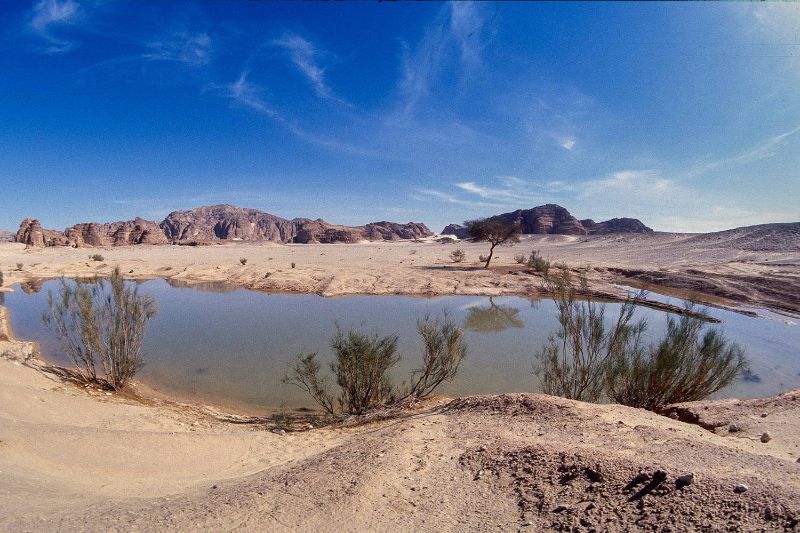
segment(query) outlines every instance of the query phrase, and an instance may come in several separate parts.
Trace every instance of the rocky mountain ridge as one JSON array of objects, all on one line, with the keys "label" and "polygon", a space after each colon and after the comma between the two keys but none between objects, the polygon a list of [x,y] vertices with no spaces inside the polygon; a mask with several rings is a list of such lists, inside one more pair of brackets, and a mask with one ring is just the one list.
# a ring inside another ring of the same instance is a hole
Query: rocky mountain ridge
[{"label": "rocky mountain ridge", "polygon": [[[511,224],[521,224],[523,234],[549,234],[586,235],[616,233],[650,233],[654,231],[637,219],[629,218],[615,218],[601,222],[595,222],[591,219],[579,220],[570,214],[568,210],[556,204],[546,204],[529,209],[519,209],[512,212],[496,215],[489,218]],[[450,224],[443,229],[442,234],[453,235],[459,238],[467,237],[466,228],[458,224]]]},{"label": "rocky mountain ridge", "polygon": [[142,244],[195,243],[238,241],[266,241],[286,243],[353,243],[365,240],[400,240],[427,237],[434,234],[423,224],[410,222],[406,224],[382,221],[355,227],[330,224],[321,219],[313,220],[304,218],[286,219],[259,210],[243,208],[222,204],[172,212],[160,223],[137,218],[133,220],[108,223],[83,223],[72,226],[61,232],[41,228],[40,221],[33,219],[25,219],[14,237],[14,241],[35,247],[56,246],[90,247],[95,246],[122,246]]}]

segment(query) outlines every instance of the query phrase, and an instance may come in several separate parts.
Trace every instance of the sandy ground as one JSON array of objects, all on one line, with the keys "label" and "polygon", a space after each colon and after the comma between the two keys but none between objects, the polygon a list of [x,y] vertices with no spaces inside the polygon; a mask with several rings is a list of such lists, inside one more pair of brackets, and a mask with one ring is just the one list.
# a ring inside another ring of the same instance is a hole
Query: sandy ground
[{"label": "sandy ground", "polygon": [[[0,375],[0,531],[121,531],[271,530],[278,531],[465,531],[796,530],[800,513],[800,390],[773,399],[690,403],[672,408],[672,418],[622,406],[585,404],[541,395],[511,395],[434,400],[386,419],[355,426],[276,434],[262,423],[242,424],[198,407],[108,393],[67,383],[31,355],[36,346],[15,340],[0,312]],[[501,248],[492,269],[484,271],[474,261],[486,248],[476,244],[402,243],[351,245],[229,245],[191,248],[174,246],[79,250],[60,248],[28,250],[16,244],[0,244],[0,265],[8,285],[21,282],[25,291],[54,276],[101,276],[118,264],[132,278],[166,277],[173,283],[225,284],[281,292],[408,294],[535,294],[542,281],[516,264],[512,256],[538,249],[547,257],[577,266],[591,264],[593,288],[613,292],[615,283],[662,275],[659,290],[696,291],[715,304],[763,306],[785,312],[797,311],[800,254],[789,247],[717,246],[683,235],[595,237],[532,237],[512,248]],[[457,246],[467,251],[467,263],[453,264],[447,257]],[[692,484],[678,487],[678,477],[693,473]],[[102,263],[87,259],[94,252],[104,255]]]},{"label": "sandy ground", "polygon": [[[276,434],[259,425],[229,424],[197,410],[164,403],[146,403],[68,384],[28,363],[0,357],[0,531],[156,531],[237,530],[304,531],[511,531],[572,530],[576,531],[683,530],[792,530],[800,515],[800,390],[763,403],[729,401],[715,417],[728,419],[716,432],[648,412],[614,405],[592,405],[539,395],[509,395],[433,401],[390,419],[353,427]],[[693,484],[677,489],[676,478],[693,472]],[[653,483],[657,469],[667,473],[664,482]],[[630,485],[644,469],[651,478]],[[764,430],[773,436],[767,444],[758,439]],[[697,412],[708,412],[713,403],[696,406]],[[736,484],[747,484],[747,492],[735,493]]]},{"label": "sandy ground", "polygon": [[[326,296],[350,294],[407,294],[411,295],[472,294],[491,295],[510,294],[533,295],[540,293],[542,279],[514,260],[515,255],[526,255],[535,248],[545,257],[577,268],[589,266],[590,288],[609,297],[625,295],[619,284],[643,284],[654,291],[694,297],[709,304],[731,307],[750,306],[800,316],[800,240],[766,245],[749,235],[725,241],[705,240],[696,235],[658,233],[586,237],[562,236],[528,236],[512,247],[498,247],[490,269],[483,269],[477,258],[488,251],[487,245],[473,243],[443,244],[430,240],[423,242],[366,243],[355,245],[293,245],[236,243],[197,247],[163,245],[114,248],[60,248],[28,249],[18,244],[0,244],[0,268],[6,275],[6,285],[29,281],[26,290],[36,290],[37,281],[60,276],[91,276],[107,274],[118,264],[127,277],[143,279],[163,277],[174,283],[212,284],[223,283],[269,292],[314,293]],[[466,252],[466,262],[453,264],[448,255],[458,247]],[[105,260],[99,262],[89,259],[92,254],[101,254]],[[240,264],[240,258],[248,259],[246,265]]]}]

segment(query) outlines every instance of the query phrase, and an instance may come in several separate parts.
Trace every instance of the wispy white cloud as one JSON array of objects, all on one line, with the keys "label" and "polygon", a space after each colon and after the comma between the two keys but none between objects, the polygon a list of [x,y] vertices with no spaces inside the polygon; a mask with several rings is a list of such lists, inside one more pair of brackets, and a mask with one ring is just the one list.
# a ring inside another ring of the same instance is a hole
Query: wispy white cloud
[{"label": "wispy white cloud", "polygon": [[800,132],[800,125],[785,132],[770,137],[738,153],[731,156],[719,159],[702,161],[692,166],[687,173],[690,176],[695,176],[726,167],[733,167],[771,158],[779,154],[787,140]]},{"label": "wispy white cloud", "polygon": [[566,150],[571,151],[574,149],[577,141],[574,137],[562,137],[559,142],[560,146]]},{"label": "wispy white cloud", "polygon": [[280,119],[278,113],[268,105],[262,95],[263,91],[258,85],[251,83],[248,79],[249,71],[242,71],[238,79],[224,86],[224,95],[236,103],[276,119]]},{"label": "wispy white cloud", "polygon": [[325,68],[321,64],[321,58],[331,55],[321,50],[309,40],[295,33],[287,33],[282,37],[273,41],[273,45],[281,48],[287,53],[289,58],[297,69],[305,76],[318,96],[322,98],[334,100],[345,103],[341,98],[336,97],[326,81]]},{"label": "wispy white cloud", "polygon": [[420,201],[434,201],[443,202],[449,204],[453,204],[467,206],[475,208],[501,208],[502,204],[487,202],[475,201],[464,199],[438,190],[424,189],[418,189],[410,196],[414,199]]},{"label": "wispy white cloud", "polygon": [[676,185],[674,181],[663,177],[659,170],[621,170],[613,173],[605,178],[586,181],[579,185],[583,198],[609,192],[624,195],[644,194],[649,195],[675,191]]},{"label": "wispy white cloud", "polygon": [[199,32],[195,33],[183,31],[175,33],[164,39],[152,41],[145,44],[147,51],[141,55],[143,59],[155,61],[172,61],[194,66],[200,66],[208,64],[211,58],[212,50],[212,38],[205,32]]},{"label": "wispy white cloud", "polygon": [[435,23],[429,27],[417,45],[412,48],[407,42],[401,42],[402,50],[401,76],[398,85],[401,96],[399,107],[400,111],[407,116],[411,114],[420,102],[431,95],[432,88],[441,77],[443,69],[454,67],[461,77],[469,77],[482,63],[482,55],[485,39],[485,26],[486,18],[480,5],[472,2],[451,2],[446,4]]},{"label": "wispy white cloud", "polygon": [[28,29],[48,43],[44,51],[51,54],[67,52],[77,47],[77,42],[55,35],[55,31],[59,28],[63,28],[76,23],[82,15],[82,9],[79,3],[74,0],[39,0],[34,6],[29,14],[28,23]]}]

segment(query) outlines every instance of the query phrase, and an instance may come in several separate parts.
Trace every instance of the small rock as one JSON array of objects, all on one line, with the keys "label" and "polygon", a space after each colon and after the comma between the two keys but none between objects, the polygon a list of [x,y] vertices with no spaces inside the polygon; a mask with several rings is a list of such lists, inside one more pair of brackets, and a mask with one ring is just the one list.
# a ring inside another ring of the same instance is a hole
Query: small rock
[{"label": "small rock", "polygon": [[766,443],[772,440],[772,437],[769,432],[763,432],[760,438],[760,440],[762,443]]},{"label": "small rock", "polygon": [[481,445],[478,450],[480,452],[485,452],[487,450],[486,446],[482,445]]},{"label": "small rock", "polygon": [[737,493],[742,493],[746,492],[749,488],[748,485],[741,483],[742,484],[737,484],[734,488],[734,492]]},{"label": "small rock", "polygon": [[692,484],[694,481],[694,477],[695,477],[694,473],[690,472],[677,478],[675,482],[677,488],[679,489]]},{"label": "small rock", "polygon": [[480,469],[475,475],[474,480],[478,480],[482,478],[484,473],[484,470]]},{"label": "small rock", "polygon": [[602,474],[599,471],[592,468],[586,468],[585,471],[586,478],[593,482],[602,482],[604,478]]},{"label": "small rock", "polygon": [[666,471],[660,469],[655,471],[653,475],[653,480],[657,482],[662,482],[667,479],[668,475]]},{"label": "small rock", "polygon": [[285,435],[285,430],[281,429],[275,429],[274,428],[273,433],[280,435]]},{"label": "small rock", "polygon": [[556,513],[560,513],[565,511],[569,509],[569,506],[564,504],[559,504],[554,508],[552,512]]},{"label": "small rock", "polygon": [[770,521],[774,518],[774,516],[771,507],[767,506],[764,510],[764,516],[765,520]]},{"label": "small rock", "polygon": [[764,412],[762,412],[760,416],[763,418],[766,418],[768,415],[768,413]]},{"label": "small rock", "polygon": [[730,433],[734,433],[739,432],[741,431],[741,427],[738,425],[734,423],[730,424],[728,429]]},{"label": "small rock", "polygon": [[525,521],[520,525],[523,527],[529,527],[533,525],[534,524],[530,521]]},{"label": "small rock", "polygon": [[590,521],[584,517],[581,517],[579,521],[580,525],[581,525],[588,528],[592,525]]}]

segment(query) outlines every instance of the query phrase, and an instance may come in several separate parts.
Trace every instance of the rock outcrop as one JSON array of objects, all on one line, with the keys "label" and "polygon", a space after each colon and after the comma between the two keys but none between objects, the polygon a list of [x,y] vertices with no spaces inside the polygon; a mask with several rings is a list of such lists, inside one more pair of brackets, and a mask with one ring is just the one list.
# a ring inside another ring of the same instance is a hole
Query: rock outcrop
[{"label": "rock outcrop", "polygon": [[[522,234],[555,234],[578,235],[617,233],[646,233],[654,231],[637,219],[629,218],[614,218],[610,220],[601,222],[595,222],[591,219],[579,220],[570,214],[568,210],[556,204],[547,204],[525,210],[519,210],[489,217],[510,224],[519,224],[522,228]],[[460,238],[468,237],[466,228],[457,224],[450,224],[444,228],[441,234],[454,235]]]},{"label": "rock outcrop", "polygon": [[622,217],[623,218],[613,218],[609,220],[595,223],[592,219],[586,219],[580,221],[590,234],[627,233],[653,233],[652,229],[646,226],[638,219]]},{"label": "rock outcrop", "polygon": [[434,235],[425,224],[410,222],[406,224],[401,224],[385,221],[369,223],[362,228],[363,238],[369,240],[403,240],[423,238]]},{"label": "rock outcrop", "polygon": [[581,224],[580,221],[571,215],[568,210],[555,204],[547,204],[525,210],[520,210],[490,217],[510,224],[517,223],[521,225],[523,234],[557,234],[580,235],[589,233]]},{"label": "rock outcrop", "polygon": [[225,204],[213,206],[201,207],[186,211],[171,212],[160,225],[168,241],[192,240],[197,241],[214,241],[227,240],[291,242],[296,232],[296,222],[254,209],[246,209]]},{"label": "rock outcrop", "polygon": [[159,224],[152,221],[137,218],[132,221],[116,222],[104,224],[92,223],[78,224],[67,229],[65,233],[69,243],[76,247],[93,246],[121,246],[139,244],[163,244],[168,242]]},{"label": "rock outcrop", "polygon": [[22,243],[28,246],[34,247],[57,246],[65,246],[69,244],[67,237],[63,233],[53,230],[43,229],[39,220],[28,218],[21,222],[19,229],[14,238],[15,242]]},{"label": "rock outcrop", "polygon": [[460,239],[464,239],[468,237],[467,228],[459,224],[450,224],[445,227],[441,233],[443,235],[452,235]]},{"label": "rock outcrop", "polygon": [[382,221],[355,227],[330,224],[321,219],[313,220],[304,218],[286,219],[259,210],[240,208],[226,204],[170,213],[161,224],[139,218],[129,221],[103,224],[95,223],[83,223],[70,227],[63,233],[42,229],[38,221],[30,219],[24,220],[14,239],[32,246],[45,246],[68,245],[79,247],[90,246],[122,246],[142,244],[163,244],[172,242],[178,244],[204,244],[222,241],[268,241],[286,243],[353,243],[365,240],[400,240],[427,237],[434,234],[423,224],[410,222],[405,224]]}]

